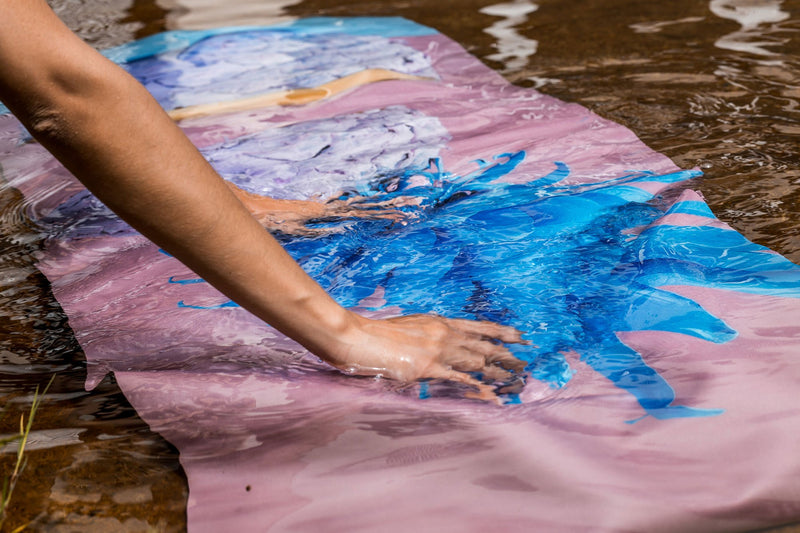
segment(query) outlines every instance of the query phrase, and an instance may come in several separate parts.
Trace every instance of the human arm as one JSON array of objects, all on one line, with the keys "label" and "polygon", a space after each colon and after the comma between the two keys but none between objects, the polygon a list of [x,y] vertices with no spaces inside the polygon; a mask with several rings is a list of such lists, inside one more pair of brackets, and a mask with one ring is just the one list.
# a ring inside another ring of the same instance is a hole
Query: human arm
[{"label": "human arm", "polygon": [[374,321],[342,308],[298,266],[248,212],[242,203],[143,87],[121,69],[92,50],[61,23],[43,0],[5,0],[0,6],[0,99],[18,116],[35,138],[61,161],[97,197],[140,232],[173,255],[243,307],[338,368],[358,374],[378,374],[406,381],[422,378],[443,378],[481,385],[463,372],[474,370],[501,376],[494,362],[518,369],[519,362],[503,347],[489,340],[495,338],[507,342],[520,341],[517,330],[489,323],[450,320],[423,315]]}]

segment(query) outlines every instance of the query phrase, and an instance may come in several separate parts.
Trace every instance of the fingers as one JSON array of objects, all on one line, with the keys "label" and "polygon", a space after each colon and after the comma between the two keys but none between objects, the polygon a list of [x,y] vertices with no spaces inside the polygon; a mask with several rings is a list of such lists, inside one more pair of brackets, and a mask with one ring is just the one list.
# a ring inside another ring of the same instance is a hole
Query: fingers
[{"label": "fingers", "polygon": [[[423,379],[441,379],[462,383],[475,389],[479,398],[497,400],[494,386],[506,386],[512,381],[525,382],[511,372],[524,371],[525,364],[514,356],[508,348],[496,341],[521,342],[521,332],[514,328],[486,322],[475,322],[467,320],[450,320],[434,315],[417,314],[380,319],[359,317],[360,335],[357,341],[350,344],[344,357],[330,357],[336,362],[336,366],[348,368],[356,364],[361,368],[370,369],[376,373],[379,368],[382,375],[403,381],[413,381]],[[486,382],[495,382],[493,387]]]},{"label": "fingers", "polygon": [[[506,342],[523,343],[520,331],[512,327],[504,326],[489,322],[473,322],[468,320],[444,319],[447,325],[462,334],[459,344],[460,352],[466,352],[472,356],[470,361],[462,366],[450,363],[457,369],[467,371],[481,371],[498,365],[518,373],[525,369],[525,363],[514,356],[508,348],[500,344],[493,343],[490,339],[496,339]],[[459,353],[462,358],[466,355]]]},{"label": "fingers", "polygon": [[487,365],[498,364],[505,368],[519,373],[525,369],[526,363],[513,355],[508,349],[504,349],[504,352],[487,357],[486,360]]},{"label": "fingers", "polygon": [[[508,348],[493,341],[495,339],[504,342],[530,344],[521,338],[522,332],[515,328],[485,321],[481,322],[459,319],[447,319],[439,317],[441,321],[451,329],[458,333],[456,342],[452,342],[449,356],[444,359],[451,368],[443,372],[443,378],[470,385],[479,391],[473,396],[481,399],[499,401],[498,397],[491,386],[483,382],[509,383],[515,375],[511,372],[522,372],[527,364],[514,356]],[[482,374],[480,381],[464,372],[478,372]]]},{"label": "fingers", "polygon": [[414,334],[431,339],[438,339],[441,351],[438,357],[439,363],[462,372],[481,372],[488,377],[505,376],[502,372],[491,370],[498,365],[514,372],[522,372],[527,364],[514,356],[509,349],[496,341],[531,344],[521,338],[522,333],[515,328],[486,321],[481,322],[462,319],[449,319],[434,315],[407,315],[390,319],[392,322],[401,323],[413,328]]},{"label": "fingers", "polygon": [[341,200],[337,198],[325,202],[327,216],[346,218],[383,219],[399,222],[415,218],[416,214],[403,211],[401,208],[406,207],[418,206],[423,199],[419,197],[399,197],[383,201],[368,201],[371,199],[359,196]]},{"label": "fingers", "polygon": [[325,212],[314,218],[349,219],[365,219],[372,220],[383,219],[397,222],[411,218],[408,214],[396,209],[371,208],[369,205],[359,205],[354,207],[343,201],[337,200],[325,203],[326,208]]},{"label": "fingers", "polygon": [[504,369],[498,366],[491,365],[484,367],[482,371],[484,379],[488,381],[501,382],[506,382],[512,380],[513,374],[507,370]]},{"label": "fingers", "polygon": [[456,371],[465,372],[477,372],[483,374],[484,379],[490,381],[506,381],[512,377],[512,372],[519,372],[523,371],[525,367],[525,363],[516,358],[512,355],[505,356],[503,360],[498,363],[492,361],[486,356],[474,351],[468,351],[462,348],[455,354],[447,358],[446,364]]},{"label": "fingers", "polygon": [[466,395],[467,397],[500,403],[500,400],[491,386],[481,382],[465,373],[450,369],[450,370],[442,368],[440,372],[432,377],[465,384],[475,388],[479,392]]},{"label": "fingers", "polygon": [[516,371],[520,371],[524,368],[525,364],[514,356],[506,347],[489,341],[484,338],[477,338],[466,336],[460,339],[459,348],[456,352],[461,359],[466,359],[465,363],[460,366],[449,361],[452,366],[464,371],[480,371],[486,367],[498,364],[506,368]]},{"label": "fingers", "polygon": [[[524,370],[525,363],[514,357],[508,349],[484,339],[461,336],[458,346],[452,346],[450,352],[443,362],[448,366],[439,367],[433,377],[437,377],[466,384],[476,388],[478,392],[467,396],[486,400],[500,401],[493,389],[496,384],[507,384],[513,380],[514,375],[511,371],[517,372]],[[479,379],[466,373],[468,372],[479,373]]]},{"label": "fingers", "polygon": [[420,206],[424,199],[418,196],[401,196],[385,200],[372,201],[374,197],[353,196],[345,200],[334,199],[327,202],[330,204],[337,204],[341,203],[347,205],[352,205],[354,204],[360,208],[384,208],[389,207],[394,208]]},{"label": "fingers", "polygon": [[505,343],[530,344],[520,336],[524,333],[515,328],[487,321],[476,321],[464,319],[445,319],[451,327],[464,333],[476,335],[499,340]]},{"label": "fingers", "polygon": [[358,218],[374,220],[377,219],[384,219],[396,222],[409,218],[406,214],[399,210],[373,209],[367,210],[363,209],[353,210],[352,209],[341,212],[336,212],[335,215],[344,218]]}]

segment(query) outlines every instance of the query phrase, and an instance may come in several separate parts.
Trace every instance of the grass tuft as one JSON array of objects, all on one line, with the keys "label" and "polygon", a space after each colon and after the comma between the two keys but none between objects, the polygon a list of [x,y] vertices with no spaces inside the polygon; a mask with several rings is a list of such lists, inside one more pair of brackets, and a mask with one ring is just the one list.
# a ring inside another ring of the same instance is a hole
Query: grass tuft
[{"label": "grass tuft", "polygon": [[[0,494],[0,526],[1,528],[7,517],[7,510],[15,487],[18,479],[27,464],[27,459],[25,456],[25,450],[36,413],[44,396],[53,382],[55,375],[53,375],[41,394],[37,385],[26,423],[24,414],[20,416],[20,425],[18,433],[0,440],[0,448],[15,441],[18,441],[15,466],[10,476],[3,476],[2,491]],[[15,531],[23,529],[24,527],[15,529]]]}]

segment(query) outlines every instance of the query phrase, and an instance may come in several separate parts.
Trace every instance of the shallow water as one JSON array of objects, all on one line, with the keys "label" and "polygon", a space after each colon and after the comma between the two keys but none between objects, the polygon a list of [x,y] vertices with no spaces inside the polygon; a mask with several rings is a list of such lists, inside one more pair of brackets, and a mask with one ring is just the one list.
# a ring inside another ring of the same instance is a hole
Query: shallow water
[{"label": "shallow water", "polygon": [[[164,1],[158,2],[102,1],[62,1],[53,3],[68,24],[93,45],[104,48],[167,29],[275,21],[280,18],[319,15],[400,15],[433,27],[456,40],[511,81],[587,107],[605,117],[628,126],[650,146],[672,158],[680,167],[701,167],[706,175],[696,183],[718,216],[751,239],[800,263],[800,199],[795,189],[800,180],[798,147],[800,138],[800,43],[800,2],[725,0],[650,3],[619,0],[547,1],[518,0],[501,3],[486,1],[342,1],[335,3],[315,1],[261,2]],[[9,527],[30,522],[33,530],[182,530],[187,488],[174,449],[139,420],[110,377],[90,393],[82,391],[86,373],[82,354],[43,276],[34,268],[32,256],[41,239],[23,216],[21,197],[10,189],[0,194],[2,229],[0,336],[0,389],[6,406],[0,434],[11,431],[37,385],[58,374],[37,419],[28,467],[16,490]],[[4,471],[11,458],[1,457]]]}]

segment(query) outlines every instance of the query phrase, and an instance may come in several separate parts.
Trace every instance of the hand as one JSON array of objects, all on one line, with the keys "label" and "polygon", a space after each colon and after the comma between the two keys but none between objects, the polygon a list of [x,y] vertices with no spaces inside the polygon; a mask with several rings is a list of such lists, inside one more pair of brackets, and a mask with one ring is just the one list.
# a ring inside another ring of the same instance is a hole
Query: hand
[{"label": "hand", "polygon": [[514,328],[493,323],[458,319],[448,319],[434,315],[412,315],[380,320],[373,320],[354,314],[358,326],[337,354],[329,354],[328,362],[348,373],[362,375],[377,375],[407,382],[428,378],[454,381],[470,385],[478,390],[476,397],[486,400],[498,400],[491,386],[472,377],[468,372],[480,372],[487,381],[506,381],[513,375],[508,371],[518,372],[524,369],[525,363],[514,357],[506,347],[496,342],[528,344],[521,337],[521,332]]},{"label": "hand", "polygon": [[310,220],[332,218],[356,218],[400,220],[407,218],[405,214],[396,208],[411,204],[398,202],[390,203],[367,203],[360,197],[322,202],[311,200],[290,200],[278,199],[247,192],[228,182],[229,187],[261,225],[270,230],[275,230],[294,235],[317,235],[329,232],[329,230],[311,228],[306,225]]}]

